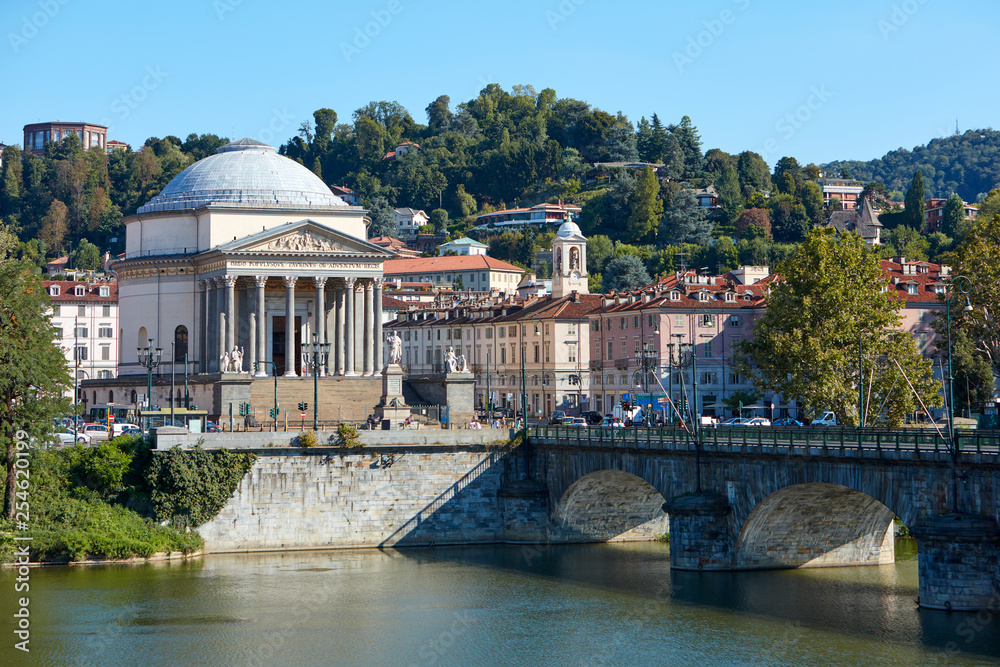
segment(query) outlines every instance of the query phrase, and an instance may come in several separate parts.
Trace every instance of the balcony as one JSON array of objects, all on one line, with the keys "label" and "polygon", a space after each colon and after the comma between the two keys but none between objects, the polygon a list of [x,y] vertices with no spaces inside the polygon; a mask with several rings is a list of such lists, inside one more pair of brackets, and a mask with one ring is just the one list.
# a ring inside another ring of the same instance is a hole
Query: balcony
[{"label": "balcony", "polygon": [[599,360],[590,360],[588,366],[590,371],[599,371],[603,369],[603,361]]},{"label": "balcony", "polygon": [[629,359],[625,358],[626,359],[619,359],[615,360],[615,368],[623,371],[628,370],[629,366]]}]

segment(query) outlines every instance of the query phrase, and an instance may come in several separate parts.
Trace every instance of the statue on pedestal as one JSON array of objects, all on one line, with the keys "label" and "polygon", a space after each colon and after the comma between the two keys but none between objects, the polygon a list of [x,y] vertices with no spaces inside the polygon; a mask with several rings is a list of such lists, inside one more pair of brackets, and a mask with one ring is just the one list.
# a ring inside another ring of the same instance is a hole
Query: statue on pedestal
[{"label": "statue on pedestal", "polygon": [[451,373],[456,372],[458,367],[458,360],[455,354],[454,347],[449,345],[445,357],[445,366],[446,372]]},{"label": "statue on pedestal", "polygon": [[392,331],[387,336],[387,341],[390,347],[388,359],[388,364],[400,364],[402,356],[401,348],[402,340],[396,331]]}]

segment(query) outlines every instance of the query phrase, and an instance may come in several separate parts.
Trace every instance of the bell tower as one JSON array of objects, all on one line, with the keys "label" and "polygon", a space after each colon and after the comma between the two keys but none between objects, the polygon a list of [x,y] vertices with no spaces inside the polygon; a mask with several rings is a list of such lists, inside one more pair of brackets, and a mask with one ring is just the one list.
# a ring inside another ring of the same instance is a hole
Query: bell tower
[{"label": "bell tower", "polygon": [[588,294],[588,275],[586,271],[586,253],[587,241],[577,224],[571,221],[566,221],[560,227],[552,243],[553,264],[552,281],[552,298],[559,298],[566,296],[575,291],[580,294]]}]

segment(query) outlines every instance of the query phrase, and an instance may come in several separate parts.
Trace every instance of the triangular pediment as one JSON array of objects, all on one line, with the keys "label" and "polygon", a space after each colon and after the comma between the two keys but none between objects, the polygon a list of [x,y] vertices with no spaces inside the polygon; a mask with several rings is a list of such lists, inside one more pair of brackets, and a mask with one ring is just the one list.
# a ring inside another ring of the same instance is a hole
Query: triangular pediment
[{"label": "triangular pediment", "polygon": [[354,237],[311,220],[305,220],[280,226],[245,237],[220,246],[218,250],[228,254],[258,254],[323,256],[334,255],[391,257],[395,255],[381,247]]}]

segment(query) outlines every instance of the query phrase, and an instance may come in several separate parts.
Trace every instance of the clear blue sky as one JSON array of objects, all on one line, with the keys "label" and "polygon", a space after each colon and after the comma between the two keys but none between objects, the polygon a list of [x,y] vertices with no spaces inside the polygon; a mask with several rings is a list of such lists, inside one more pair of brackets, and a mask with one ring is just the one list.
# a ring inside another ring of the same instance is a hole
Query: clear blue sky
[{"label": "clear blue sky", "polygon": [[961,129],[992,127],[1000,105],[996,78],[1000,69],[1000,3],[974,0],[960,3],[937,0],[848,0],[835,3],[741,0],[691,2],[576,0],[477,2],[398,0],[268,2],[264,0],[175,0],[167,4],[132,0],[4,0],[0,5],[0,53],[5,91],[0,109],[0,143],[21,143],[24,123],[54,120],[80,120],[111,125],[109,136],[139,146],[147,137],[207,132],[261,138],[280,145],[318,108],[331,107],[348,123],[354,110],[372,100],[398,100],[423,124],[427,103],[444,93],[456,104],[472,98],[489,82],[553,87],[559,96],[581,99],[612,113],[622,111],[633,121],[656,112],[667,122],[689,114],[700,131],[705,149],[756,150],[771,164],[785,154],[806,163],[845,159],[872,159],[900,146],[909,148],[954,131],[957,116]]}]

